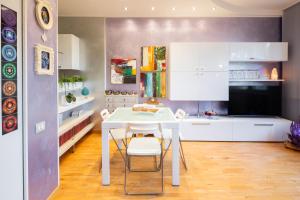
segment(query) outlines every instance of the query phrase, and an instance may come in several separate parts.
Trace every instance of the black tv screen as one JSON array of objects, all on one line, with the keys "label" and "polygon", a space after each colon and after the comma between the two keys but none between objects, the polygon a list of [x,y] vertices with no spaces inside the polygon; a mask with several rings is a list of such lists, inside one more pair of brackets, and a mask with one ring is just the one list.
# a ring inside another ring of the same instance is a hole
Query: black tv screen
[{"label": "black tv screen", "polygon": [[248,116],[246,115],[257,116],[281,116],[281,86],[230,86],[229,94],[228,113],[230,115],[241,115]]}]

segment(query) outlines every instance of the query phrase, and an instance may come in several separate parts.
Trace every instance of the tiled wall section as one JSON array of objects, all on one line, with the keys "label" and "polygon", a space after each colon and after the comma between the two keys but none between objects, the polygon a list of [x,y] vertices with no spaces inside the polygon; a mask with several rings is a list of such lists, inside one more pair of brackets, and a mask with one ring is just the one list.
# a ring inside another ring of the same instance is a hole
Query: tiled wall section
[{"label": "tiled wall section", "polygon": [[[138,69],[140,65],[141,55],[141,47],[149,45],[167,45],[171,42],[239,42],[243,41],[248,42],[274,42],[281,41],[281,18],[169,18],[134,18],[130,19],[126,18],[108,18],[106,21],[106,62],[107,68],[106,77],[107,89],[124,90],[139,90],[139,76],[135,85],[114,85],[110,84],[110,59],[113,57],[132,57],[137,59]],[[197,102],[182,102],[163,100],[163,102],[174,110],[178,108],[184,108],[188,113],[193,114],[197,112]],[[212,106],[218,113],[227,114],[227,109],[226,104],[222,102],[200,102],[200,110],[210,109]]]},{"label": "tiled wall section", "polygon": [[[36,4],[34,0],[26,1],[28,10],[27,27],[27,68],[25,73],[27,74],[27,88],[28,94],[27,98],[28,110],[27,116],[28,120],[28,156],[29,200],[44,200],[51,194],[58,184],[58,158],[57,117],[57,85],[56,62],[55,63],[55,75],[51,76],[37,75],[34,70],[34,46],[37,44],[42,44],[51,47],[56,51],[57,35],[57,25],[56,0],[49,0],[53,7],[54,21],[54,25],[52,29],[46,32],[48,39],[46,43],[43,43],[41,36],[43,34],[43,30],[39,27],[35,18],[35,6]],[[46,121],[46,130],[39,134],[35,134],[35,124],[41,121]]]}]

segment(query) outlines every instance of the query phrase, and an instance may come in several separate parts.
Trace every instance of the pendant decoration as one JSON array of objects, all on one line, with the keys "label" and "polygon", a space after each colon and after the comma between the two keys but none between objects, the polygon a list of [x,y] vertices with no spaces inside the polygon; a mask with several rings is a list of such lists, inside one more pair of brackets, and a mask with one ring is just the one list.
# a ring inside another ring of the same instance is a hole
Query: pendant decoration
[{"label": "pendant decoration", "polygon": [[52,7],[50,2],[46,0],[36,0],[36,6],[35,11],[36,19],[39,25],[44,31],[43,35],[41,37],[44,42],[48,41],[47,40],[47,37],[45,31],[48,30],[52,29],[54,23],[54,19],[52,9]]},{"label": "pendant decoration", "polygon": [[1,36],[2,40],[1,47],[1,82],[2,94],[1,92],[2,112],[2,135],[8,134],[18,129],[18,114],[17,109],[18,105],[18,101],[17,86],[18,88],[17,79],[17,61],[18,57],[17,38],[17,13],[11,9],[5,6],[1,5]]}]

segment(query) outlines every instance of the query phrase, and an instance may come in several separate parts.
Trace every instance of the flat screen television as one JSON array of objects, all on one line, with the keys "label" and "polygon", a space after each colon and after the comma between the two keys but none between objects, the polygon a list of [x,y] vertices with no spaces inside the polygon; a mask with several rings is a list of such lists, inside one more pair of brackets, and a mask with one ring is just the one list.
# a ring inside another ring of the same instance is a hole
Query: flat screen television
[{"label": "flat screen television", "polygon": [[230,86],[229,92],[228,115],[245,116],[281,116],[281,86]]}]

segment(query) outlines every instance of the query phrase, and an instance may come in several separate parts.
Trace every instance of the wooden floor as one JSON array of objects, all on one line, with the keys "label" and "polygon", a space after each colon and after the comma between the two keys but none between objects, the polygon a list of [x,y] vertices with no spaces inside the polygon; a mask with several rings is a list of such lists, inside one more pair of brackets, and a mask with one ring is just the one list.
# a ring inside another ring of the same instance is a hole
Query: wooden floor
[{"label": "wooden floor", "polygon": [[[125,196],[123,190],[124,176],[123,163],[120,156],[112,143],[111,162],[111,186],[101,186],[101,174],[98,173],[100,154],[100,133],[95,132],[86,136],[76,147],[75,153],[68,152],[62,157],[60,166],[61,180],[59,189],[54,193],[50,199],[55,200],[77,200],[102,199],[106,200],[129,199],[167,199],[196,200],[200,199],[211,200],[219,200],[226,199],[231,200],[240,199],[253,200],[251,199],[272,200],[293,200],[300,199],[300,153],[286,149],[279,143],[260,143],[196,142],[184,142],[184,148],[188,163],[189,171],[181,170],[181,187],[171,187],[171,152],[169,152],[165,162],[165,194],[158,196]],[[148,184],[144,189],[155,190],[159,187],[159,182],[154,180],[159,180],[159,174],[130,174],[129,181],[132,186],[138,180]]]}]

